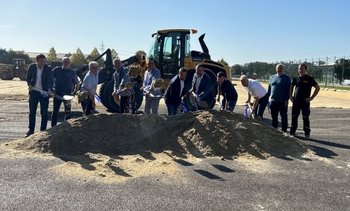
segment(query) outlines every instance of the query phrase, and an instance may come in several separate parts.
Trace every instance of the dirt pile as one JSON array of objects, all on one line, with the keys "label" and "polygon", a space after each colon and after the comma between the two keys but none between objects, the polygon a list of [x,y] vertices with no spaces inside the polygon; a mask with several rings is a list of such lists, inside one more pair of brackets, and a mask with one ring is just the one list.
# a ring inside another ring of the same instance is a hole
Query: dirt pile
[{"label": "dirt pile", "polygon": [[248,154],[258,158],[264,159],[270,156],[282,157],[286,156],[299,157],[306,152],[307,148],[296,139],[285,136],[280,132],[260,122],[246,118],[239,114],[222,111],[210,110],[171,116],[142,115],[138,116],[115,114],[102,114],[71,120],[41,133],[36,134],[15,143],[17,149],[31,150],[36,152],[51,153],[55,155],[82,155],[86,153],[97,153],[108,155],[126,156],[139,154],[169,152],[173,155],[184,157],[189,154],[195,157],[220,156],[236,156]]}]

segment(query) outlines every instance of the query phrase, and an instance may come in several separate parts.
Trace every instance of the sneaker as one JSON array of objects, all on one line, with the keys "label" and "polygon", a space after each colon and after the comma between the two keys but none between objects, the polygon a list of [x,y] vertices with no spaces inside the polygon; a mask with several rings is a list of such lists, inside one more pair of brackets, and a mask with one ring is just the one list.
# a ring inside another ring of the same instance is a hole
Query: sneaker
[{"label": "sneaker", "polygon": [[25,138],[26,137],[28,137],[33,134],[34,134],[34,131],[29,130],[26,134]]}]

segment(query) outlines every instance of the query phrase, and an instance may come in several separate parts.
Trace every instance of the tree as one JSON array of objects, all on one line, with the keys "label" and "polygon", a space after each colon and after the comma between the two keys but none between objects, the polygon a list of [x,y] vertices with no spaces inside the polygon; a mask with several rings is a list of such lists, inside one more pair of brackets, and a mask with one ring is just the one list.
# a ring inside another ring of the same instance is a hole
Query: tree
[{"label": "tree", "polygon": [[227,65],[228,67],[228,63],[222,58],[221,60],[218,60],[218,63],[220,63],[224,65]]},{"label": "tree", "polygon": [[242,73],[242,66],[238,64],[236,64],[232,66],[231,69],[231,74],[234,75],[241,75]]},{"label": "tree", "polygon": [[[93,61],[98,57],[101,55],[98,51],[96,47],[95,47],[87,58],[88,62]],[[97,61],[99,65],[99,66],[103,66],[104,62],[105,61],[101,58],[98,60]]]},{"label": "tree", "polygon": [[49,64],[53,62],[57,62],[57,55],[55,50],[54,47],[52,47],[49,49],[49,53],[47,55],[47,61]]},{"label": "tree", "polygon": [[72,61],[72,67],[75,68],[80,68],[87,64],[86,59],[85,61],[85,57],[83,53],[80,48],[78,48],[75,53],[72,54],[71,63]]},{"label": "tree", "polygon": [[112,49],[111,52],[112,56],[112,60],[117,59],[115,58],[119,58],[119,56],[115,49]]},{"label": "tree", "polygon": [[29,64],[33,62],[27,54],[26,55],[24,51],[15,51],[11,49],[8,50],[10,51],[6,51],[6,49],[0,49],[0,63],[9,64],[14,64],[14,60],[12,59],[24,59],[26,64]]},{"label": "tree", "polygon": [[350,59],[346,59],[342,58],[337,60],[334,65],[335,72],[335,76],[340,83],[345,79],[349,79],[350,77]]}]

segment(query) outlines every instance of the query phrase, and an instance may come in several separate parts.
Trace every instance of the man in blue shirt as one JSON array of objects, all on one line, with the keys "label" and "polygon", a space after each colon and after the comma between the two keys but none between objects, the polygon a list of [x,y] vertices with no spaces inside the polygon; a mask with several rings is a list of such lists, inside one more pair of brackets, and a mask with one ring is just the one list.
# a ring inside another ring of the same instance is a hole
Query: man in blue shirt
[{"label": "man in blue shirt", "polygon": [[282,131],[285,132],[287,131],[288,125],[287,110],[288,112],[288,103],[290,96],[290,91],[291,81],[289,76],[284,73],[284,67],[281,63],[276,66],[276,74],[271,76],[269,83],[268,92],[270,95],[270,106],[272,121],[272,126],[275,128],[279,127],[278,126],[278,113],[280,113],[282,125]]},{"label": "man in blue shirt", "polygon": [[159,69],[156,68],[154,59],[153,58],[149,58],[147,62],[148,69],[145,71],[144,76],[143,86],[142,88],[145,94],[145,114],[150,114],[152,110],[152,114],[158,114],[158,110],[160,98],[159,95],[161,94],[158,89],[153,89],[152,84],[153,81],[161,78],[161,74]]},{"label": "man in blue shirt", "polygon": [[[118,91],[120,88],[121,82],[127,80],[126,77],[128,74],[128,69],[124,68],[119,58],[117,58],[113,60],[113,62],[115,71],[113,75],[114,85],[114,90],[112,94],[115,102],[119,105],[120,103],[120,95],[118,92]],[[121,108],[120,111],[122,110]]]},{"label": "man in blue shirt", "polygon": [[[53,69],[54,86],[55,94],[59,96],[68,95],[70,95],[75,94],[79,87],[79,80],[76,73],[73,69],[70,68],[71,62],[70,58],[65,56],[62,60],[62,66],[57,67]],[[62,102],[63,102],[65,110],[65,120],[67,120],[71,118],[71,101],[69,100],[65,100],[59,99],[56,97],[54,97],[53,102],[53,110],[51,120],[51,125],[52,127],[56,125],[57,123],[57,118],[60,107]]]}]

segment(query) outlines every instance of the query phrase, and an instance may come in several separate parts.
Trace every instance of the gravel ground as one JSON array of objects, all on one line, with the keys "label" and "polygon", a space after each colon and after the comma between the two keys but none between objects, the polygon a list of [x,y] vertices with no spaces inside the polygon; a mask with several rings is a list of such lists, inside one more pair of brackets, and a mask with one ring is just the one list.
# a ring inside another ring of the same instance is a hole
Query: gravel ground
[{"label": "gravel ground", "polygon": [[[185,160],[177,160],[178,167],[181,171],[181,177],[175,178],[164,175],[156,175],[130,179],[121,183],[105,183],[100,181],[74,177],[63,176],[52,170],[52,167],[65,162],[59,158],[14,156],[10,157],[6,156],[6,148],[0,148],[0,210],[350,210],[350,153],[349,132],[350,109],[313,108],[311,116],[312,140],[301,140],[315,153],[302,160],[291,158],[281,158],[273,157],[267,160],[254,161],[237,159],[231,160],[223,160],[216,158],[209,158],[203,159],[199,162],[192,163]],[[28,114],[28,103],[24,100],[0,100],[0,144],[23,137],[27,130]],[[81,115],[79,106],[75,106],[73,110],[76,116]],[[242,113],[244,107],[238,106],[235,112]],[[161,113],[165,113],[164,105],[161,105]],[[296,135],[302,135],[302,131],[298,130]],[[39,115],[37,121],[39,126]]]}]

